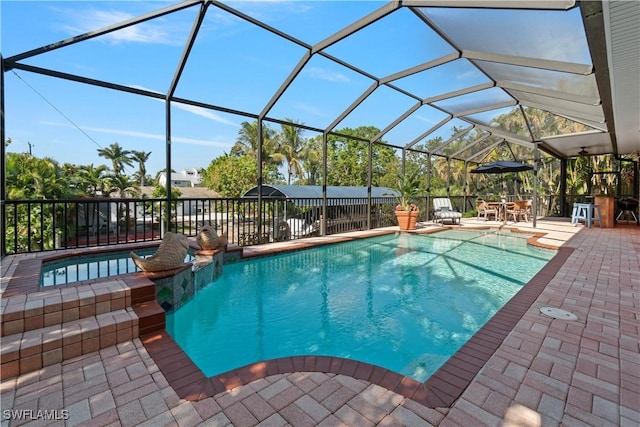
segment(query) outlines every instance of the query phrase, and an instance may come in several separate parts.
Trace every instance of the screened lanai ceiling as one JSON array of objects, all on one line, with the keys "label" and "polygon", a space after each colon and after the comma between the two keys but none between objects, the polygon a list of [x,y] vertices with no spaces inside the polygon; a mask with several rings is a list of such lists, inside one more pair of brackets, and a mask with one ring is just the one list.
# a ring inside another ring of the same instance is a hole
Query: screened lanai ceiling
[{"label": "screened lanai ceiling", "polygon": [[[428,149],[431,154],[478,162],[491,150],[505,142],[543,151],[560,158],[575,157],[583,148],[590,154],[628,154],[640,151],[640,1],[580,2],[561,0],[516,1],[450,0],[386,2],[227,2],[191,0],[167,6],[163,3],[136,2],[137,16],[121,14],[122,19],[89,29],[79,27],[76,35],[57,40],[41,40],[40,46],[11,45],[19,51],[3,51],[4,71],[17,70],[126,92],[183,106],[170,117],[177,121],[181,114],[212,112],[220,122],[235,116],[277,123],[296,123],[317,134],[370,125],[382,130],[370,142],[383,142],[398,148],[421,149],[429,141],[439,141]],[[138,52],[124,57],[125,45],[116,41],[129,39],[133,31],[140,38],[156,36],[160,30],[165,41],[160,45],[137,43]],[[82,58],[94,58],[94,63],[84,64]]]}]

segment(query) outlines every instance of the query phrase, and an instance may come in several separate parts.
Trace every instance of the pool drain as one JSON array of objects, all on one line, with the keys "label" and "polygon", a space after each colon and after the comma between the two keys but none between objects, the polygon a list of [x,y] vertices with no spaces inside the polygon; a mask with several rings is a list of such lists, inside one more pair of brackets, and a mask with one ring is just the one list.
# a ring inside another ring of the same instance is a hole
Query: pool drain
[{"label": "pool drain", "polygon": [[571,321],[574,321],[578,319],[576,315],[568,311],[556,308],[550,307],[544,307],[539,310],[543,314],[553,318]]}]

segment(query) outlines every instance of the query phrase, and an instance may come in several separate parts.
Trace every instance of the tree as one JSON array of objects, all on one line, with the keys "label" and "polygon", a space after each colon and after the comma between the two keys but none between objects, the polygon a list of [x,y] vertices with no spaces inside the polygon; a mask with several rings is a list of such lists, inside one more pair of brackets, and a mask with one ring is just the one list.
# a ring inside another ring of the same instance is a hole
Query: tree
[{"label": "tree", "polygon": [[[262,150],[261,150],[263,178],[268,182],[277,180],[279,174],[277,169],[282,163],[285,157],[279,152],[278,138],[274,131],[265,124],[262,126]],[[257,161],[258,157],[258,121],[248,122],[241,122],[241,128],[236,142],[232,148],[230,154],[232,156],[239,157],[246,156]]]},{"label": "tree", "polygon": [[301,152],[302,166],[305,175],[304,184],[311,185],[318,185],[321,176],[322,164],[322,136],[316,136],[316,137],[308,139]]},{"label": "tree", "polygon": [[82,190],[86,195],[94,197],[100,195],[104,195],[108,177],[107,173],[109,168],[105,165],[94,166],[93,163],[89,165],[79,166],[77,169],[77,175],[79,178],[78,188]]},{"label": "tree", "polygon": [[145,185],[146,175],[146,167],[145,163],[148,161],[149,157],[152,153],[150,152],[139,151],[135,150],[131,150],[131,160],[132,160],[138,163],[138,173],[137,171],[139,181],[141,187]]},{"label": "tree", "polygon": [[[338,137],[334,135],[328,135],[328,162],[327,181],[329,185],[352,186],[366,186],[368,182],[368,176],[369,140],[379,133],[379,129],[371,126],[366,127],[362,126],[355,129],[343,128],[337,132],[343,135],[351,135],[359,138]],[[389,165],[397,162],[394,150],[388,147],[373,143],[372,148],[374,163],[372,174],[372,186],[379,186],[383,176],[388,174]]]},{"label": "tree", "polygon": [[108,194],[117,193],[118,197],[124,198],[128,195],[134,196],[138,196],[137,182],[123,175],[112,174],[107,179],[108,190]]},{"label": "tree", "polygon": [[[6,153],[5,168],[6,192],[9,200],[63,200],[78,194],[64,170],[55,160],[49,158],[38,158],[26,153]],[[54,223],[59,231],[61,226],[67,225],[64,215],[64,207],[60,205],[42,204],[35,203],[31,205],[24,204],[7,207],[6,216],[18,218],[15,224],[7,224],[5,235],[7,239],[13,239],[16,246],[22,250],[28,248],[53,249],[55,236]]]},{"label": "tree", "polygon": [[7,195],[8,199],[32,199],[55,200],[68,198],[77,194],[65,172],[56,161],[50,158],[39,158],[26,153],[6,153],[5,172]]},{"label": "tree", "polygon": [[232,156],[225,154],[213,160],[203,172],[203,182],[206,187],[215,191],[225,197],[240,197],[249,189],[256,185],[257,179],[257,166],[255,160],[248,156]]},{"label": "tree", "polygon": [[122,175],[125,166],[132,166],[133,164],[132,158],[130,156],[132,151],[125,150],[116,142],[105,148],[98,149],[98,155],[107,159],[111,161],[113,167],[112,169],[115,175]]},{"label": "tree", "polygon": [[[286,125],[282,124],[281,128],[279,148],[280,152],[284,157],[287,164],[287,182],[290,186],[292,176],[295,176],[300,179],[305,175],[302,166],[302,154],[304,142],[302,137],[304,130],[299,127],[290,125]],[[286,121],[299,124],[297,121],[293,121],[290,119],[285,119]]]}]

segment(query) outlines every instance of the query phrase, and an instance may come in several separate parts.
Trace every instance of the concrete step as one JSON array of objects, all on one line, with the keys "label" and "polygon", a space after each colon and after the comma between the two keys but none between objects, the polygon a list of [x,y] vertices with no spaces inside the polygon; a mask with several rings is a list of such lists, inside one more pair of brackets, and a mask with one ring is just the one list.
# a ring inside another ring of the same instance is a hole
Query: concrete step
[{"label": "concrete step", "polygon": [[97,351],[110,346],[127,341],[139,336],[138,324],[139,320],[132,308],[126,308],[77,319],[72,321],[6,336],[2,339],[0,376],[2,380],[70,359],[85,354]]},{"label": "concrete step", "polygon": [[134,304],[133,308],[139,320],[139,337],[147,334],[161,331],[165,329],[166,323],[166,313],[162,307],[155,301],[150,301],[138,304]]},{"label": "concrete step", "polygon": [[88,284],[81,286],[60,286],[45,288],[37,292],[26,294],[16,295],[1,299],[0,321],[1,325],[0,336],[4,337],[61,324],[123,309],[132,305],[131,288],[121,279],[112,279]]}]

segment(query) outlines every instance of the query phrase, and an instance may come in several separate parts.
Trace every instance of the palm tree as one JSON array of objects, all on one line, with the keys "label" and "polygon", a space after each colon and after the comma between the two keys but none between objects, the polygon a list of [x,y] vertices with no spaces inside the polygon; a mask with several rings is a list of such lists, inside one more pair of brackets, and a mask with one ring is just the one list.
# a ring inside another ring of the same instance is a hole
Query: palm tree
[{"label": "palm tree", "polygon": [[140,181],[140,187],[144,186],[145,182],[146,174],[146,168],[145,164],[149,157],[153,153],[149,152],[139,151],[135,150],[131,150],[131,159],[138,163],[138,173]]},{"label": "palm tree", "polygon": [[303,169],[306,173],[306,185],[315,185],[319,182],[322,165],[322,136],[318,136],[308,139],[300,154],[302,161]]},{"label": "palm tree", "polygon": [[80,178],[80,186],[86,194],[91,196],[104,195],[104,192],[106,184],[108,167],[105,165],[100,165],[96,167],[92,164],[88,165],[80,166],[77,171]]},{"label": "palm tree", "polygon": [[[290,186],[292,174],[302,179],[304,173],[301,161],[304,140],[302,139],[303,129],[299,127],[290,125],[283,125],[281,127],[280,142],[279,146],[280,152],[284,157],[287,163],[287,169],[288,175],[287,182]],[[285,119],[286,121],[299,124],[297,121],[293,121],[290,119]]]},{"label": "palm tree", "polygon": [[125,150],[116,142],[105,148],[98,149],[98,155],[107,159],[111,161],[113,166],[113,171],[115,175],[121,175],[124,170],[124,166],[132,166],[133,164],[132,158],[130,156],[132,151]]},{"label": "palm tree", "polygon": [[108,186],[108,193],[118,193],[118,197],[124,198],[128,195],[136,196],[138,192],[136,188],[137,182],[123,175],[118,175],[114,174],[109,176],[107,180]]},{"label": "palm tree", "polygon": [[[241,122],[241,128],[237,139],[230,152],[231,156],[241,156],[245,155],[256,160],[258,159],[258,121],[248,122]],[[262,150],[261,150],[263,177],[270,172],[269,167],[276,167],[282,163],[284,157],[279,151],[278,142],[274,131],[266,125],[262,126]]]}]

